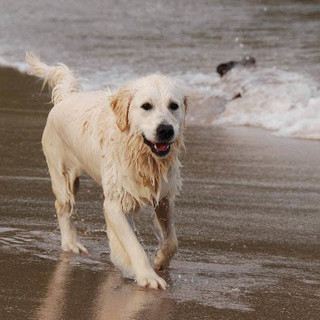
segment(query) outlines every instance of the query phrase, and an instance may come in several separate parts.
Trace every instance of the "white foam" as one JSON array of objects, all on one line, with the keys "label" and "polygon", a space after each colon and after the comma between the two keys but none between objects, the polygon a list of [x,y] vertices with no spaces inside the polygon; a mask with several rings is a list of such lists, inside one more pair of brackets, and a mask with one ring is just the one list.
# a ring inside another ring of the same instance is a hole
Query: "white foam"
[{"label": "white foam", "polygon": [[82,84],[83,89],[86,91],[106,89],[115,89],[137,77],[134,73],[128,70],[122,72],[111,70],[112,71],[104,72],[106,71],[91,72],[91,74],[87,74],[85,79],[83,79]]},{"label": "white foam", "polygon": [[[226,104],[225,110],[221,115],[218,120],[211,122],[214,124],[252,126],[259,127],[272,131],[277,135],[282,136],[310,139],[320,139],[320,93],[315,82],[302,75],[296,74],[274,69],[240,70],[235,69],[224,77],[218,85],[220,94],[221,90],[229,100]],[[239,93],[241,94],[241,98],[232,100],[232,97]]]},{"label": "white foam", "polygon": [[208,124],[218,117],[216,116],[221,113],[222,109],[225,105],[226,101],[224,94],[219,87],[220,78],[216,72],[208,73],[209,74],[187,72],[186,74],[174,75],[173,76],[183,81],[185,85],[186,89],[186,93],[191,99],[190,107],[188,113],[187,121],[197,124]]}]

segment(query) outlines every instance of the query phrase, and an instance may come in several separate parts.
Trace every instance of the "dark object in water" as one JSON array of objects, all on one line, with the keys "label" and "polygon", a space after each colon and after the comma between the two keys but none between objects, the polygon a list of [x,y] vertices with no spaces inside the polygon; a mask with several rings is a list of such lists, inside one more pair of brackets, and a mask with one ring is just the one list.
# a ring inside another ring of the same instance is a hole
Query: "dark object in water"
[{"label": "dark object in water", "polygon": [[255,58],[250,56],[247,56],[242,59],[243,60],[237,61],[231,61],[218,65],[216,70],[218,74],[222,77],[232,69],[238,65],[240,65],[246,67],[254,66],[256,64],[256,60]]},{"label": "dark object in water", "polygon": [[242,97],[241,93],[237,93],[231,100],[234,100]]}]

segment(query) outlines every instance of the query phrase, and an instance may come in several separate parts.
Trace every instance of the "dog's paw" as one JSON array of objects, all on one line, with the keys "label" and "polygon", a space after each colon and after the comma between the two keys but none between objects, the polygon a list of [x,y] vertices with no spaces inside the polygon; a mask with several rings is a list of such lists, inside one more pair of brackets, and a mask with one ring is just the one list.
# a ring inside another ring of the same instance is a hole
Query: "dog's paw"
[{"label": "dog's paw", "polygon": [[89,253],[87,249],[82,244],[80,241],[76,241],[74,242],[70,242],[64,243],[63,242],[61,246],[63,251],[67,251],[72,252],[78,254],[82,253],[87,254]]},{"label": "dog's paw", "polygon": [[166,290],[167,286],[167,284],[164,279],[163,279],[157,275],[153,269],[151,269],[151,270],[144,274],[142,274],[136,277],[137,283],[140,286],[145,288],[160,289]]},{"label": "dog's paw", "polygon": [[170,256],[166,250],[158,250],[155,256],[154,261],[154,268],[156,271],[161,270],[169,266],[170,260]]},{"label": "dog's paw", "polygon": [[168,245],[162,247],[164,248],[159,249],[156,253],[154,260],[154,269],[157,270],[161,270],[168,267],[170,263],[171,260],[177,251],[177,245],[174,241],[170,246]]}]

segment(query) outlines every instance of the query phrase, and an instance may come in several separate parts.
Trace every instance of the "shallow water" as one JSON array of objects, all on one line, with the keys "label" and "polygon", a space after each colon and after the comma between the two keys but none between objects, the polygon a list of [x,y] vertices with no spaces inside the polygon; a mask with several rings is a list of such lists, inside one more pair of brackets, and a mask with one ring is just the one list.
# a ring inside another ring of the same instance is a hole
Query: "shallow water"
[{"label": "shallow water", "polygon": [[[120,273],[110,262],[99,188],[89,177],[82,177],[77,201],[78,211],[74,218],[80,235],[90,252],[90,256],[77,256],[61,253],[50,183],[40,143],[41,135],[50,106],[47,90],[40,93],[41,83],[14,70],[0,68],[0,79],[7,79],[0,89],[1,158],[0,169],[0,281],[1,285],[0,313],[4,319],[251,319],[319,319],[320,265],[319,237],[320,223],[319,209],[320,205],[319,161],[320,145],[316,142],[273,137],[261,131],[247,128],[229,128],[188,126],[186,136],[187,154],[183,158],[184,188],[176,203],[176,223],[180,247],[169,271],[161,273],[171,286],[164,292],[139,289],[131,280],[122,279]],[[151,213],[145,210],[135,220],[149,256],[154,254],[157,244],[153,231]],[[19,87],[18,92],[12,83]]]},{"label": "shallow water", "polygon": [[[78,71],[83,80],[85,89],[96,89],[108,86],[114,88],[131,79],[149,73],[162,72],[183,80],[193,101],[189,121],[198,124],[215,124],[218,117],[222,114],[221,125],[249,125],[269,129],[279,135],[320,140],[320,95],[319,91],[320,59],[319,51],[320,37],[320,1],[269,0],[187,1],[162,1],[152,2],[144,0],[122,1],[36,1],[0,1],[0,64],[9,64],[25,70],[24,53],[27,49],[38,52],[45,61],[51,63],[59,61]],[[259,67],[257,71],[243,73],[235,71],[227,80],[221,83],[215,69],[220,62],[241,59],[245,54],[256,57]],[[231,97],[240,92],[243,98],[230,102]]]}]

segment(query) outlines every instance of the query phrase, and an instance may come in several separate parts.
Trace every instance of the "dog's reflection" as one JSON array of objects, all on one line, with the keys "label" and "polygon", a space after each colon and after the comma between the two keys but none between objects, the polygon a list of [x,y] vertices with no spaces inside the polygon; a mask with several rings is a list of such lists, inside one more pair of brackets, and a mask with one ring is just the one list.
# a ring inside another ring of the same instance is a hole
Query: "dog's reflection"
[{"label": "dog's reflection", "polygon": [[[170,319],[174,302],[170,299],[163,299],[164,292],[139,288],[130,281],[124,280],[118,271],[109,273],[102,284],[97,289],[93,287],[89,296],[80,305],[78,301],[74,301],[78,306],[81,305],[85,314],[91,309],[91,314],[90,319],[105,320],[140,319],[143,313],[143,319]],[[74,287],[73,278],[71,273],[72,267],[71,263],[72,259],[72,255],[67,253],[62,253],[56,267],[53,275],[49,283],[46,296],[37,312],[36,319],[47,320],[66,319],[64,316],[69,313],[67,309],[74,309],[74,306],[67,305],[72,301],[68,298],[69,291],[69,287]],[[81,310],[77,310],[77,313],[81,314]],[[92,296],[95,297],[92,304]],[[76,296],[73,292],[72,297]]]},{"label": "dog's reflection", "polygon": [[65,307],[66,293],[67,282],[71,271],[70,264],[71,259],[71,255],[69,254],[62,253],[58,261],[56,268],[50,281],[48,287],[46,296],[38,311],[37,318],[42,320],[46,319],[47,320],[62,319],[63,312]]},{"label": "dog's reflection", "polygon": [[120,275],[112,275],[107,278],[104,284],[100,286],[98,297],[95,303],[94,310],[95,315],[94,319],[101,320],[114,319],[112,320],[129,319],[141,319],[137,317],[143,310],[147,309],[147,312],[143,313],[143,319],[167,319],[163,314],[163,310],[160,306],[166,301],[161,298],[161,293],[149,290],[142,289],[133,285],[132,283],[128,284],[124,284]]}]

